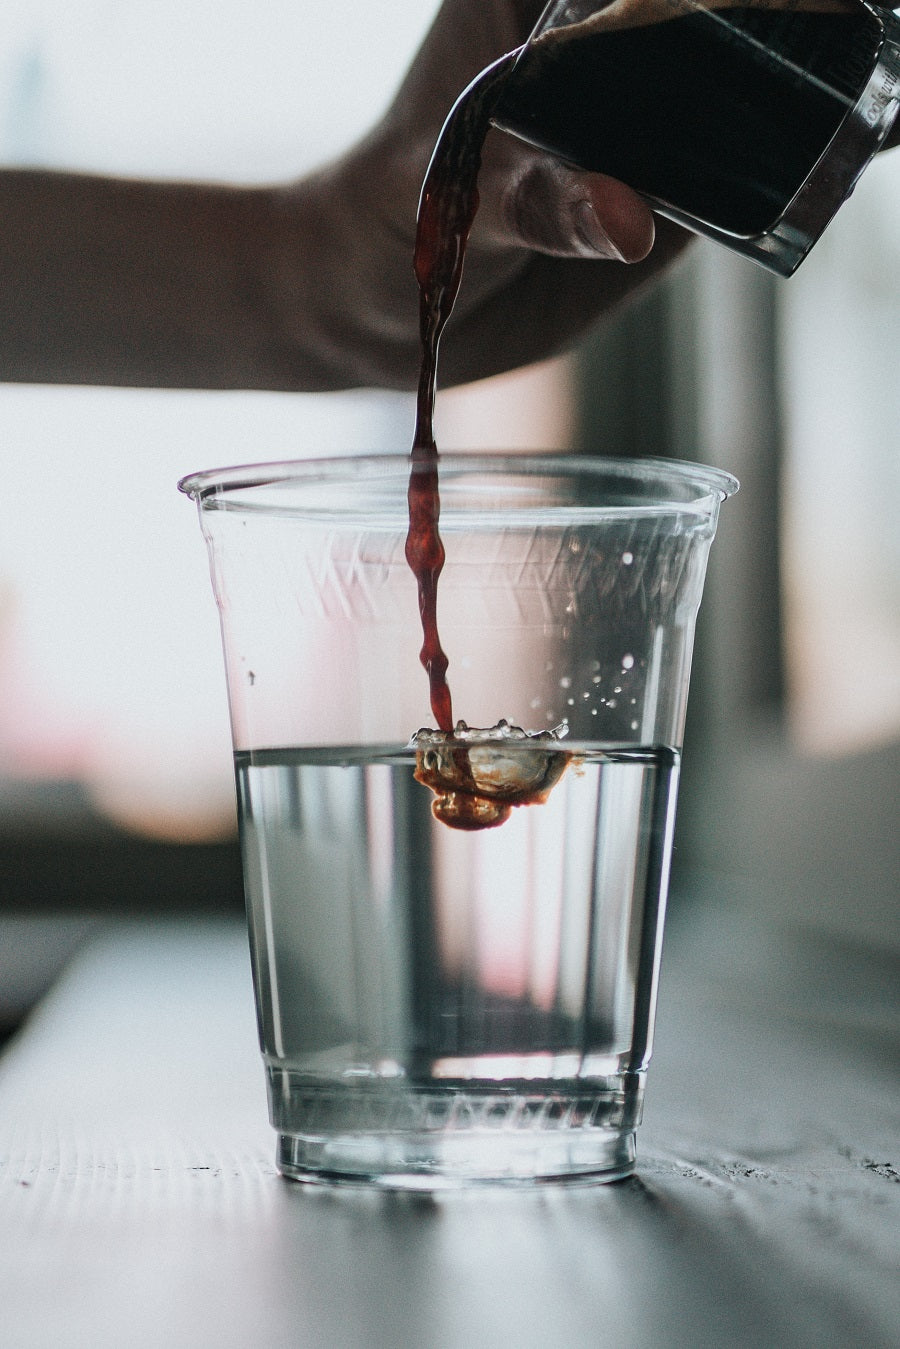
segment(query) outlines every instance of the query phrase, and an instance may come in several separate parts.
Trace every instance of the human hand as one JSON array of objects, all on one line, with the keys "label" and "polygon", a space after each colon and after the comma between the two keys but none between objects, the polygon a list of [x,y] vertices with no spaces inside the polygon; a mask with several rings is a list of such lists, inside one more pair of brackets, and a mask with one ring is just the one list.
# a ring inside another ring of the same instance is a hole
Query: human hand
[{"label": "human hand", "polygon": [[[31,382],[320,391],[364,386],[414,389],[419,367],[419,305],[412,264],[419,192],[440,128],[458,94],[481,69],[528,37],[542,0],[446,0],[391,108],[365,140],[337,162],[295,183],[257,186],[139,180],[28,169],[0,169],[0,296],[0,379]],[[440,377],[444,384],[466,382],[550,356],[574,342],[603,313],[665,264],[685,236],[661,221],[652,253],[654,221],[645,203],[621,183],[573,171],[497,132],[489,135],[480,182],[482,207],[475,225],[459,302],[442,342]]]},{"label": "human hand", "polygon": [[[688,237],[669,222],[658,222],[654,249],[654,218],[644,200],[623,184],[604,176],[576,171],[498,131],[488,133],[479,180],[481,207],[472,233],[461,294],[442,343],[441,382],[461,383],[547,357],[570,345],[606,311],[662,268]],[[335,387],[354,380],[353,368],[365,383],[411,388],[418,363],[418,307],[412,267],[416,209],[424,174],[443,121],[461,90],[488,64],[526,39],[543,7],[542,0],[446,0],[388,113],[365,141],[336,164],[285,191],[286,222],[294,209],[323,245],[329,240],[335,256],[324,272],[349,284],[320,297],[320,304],[349,306],[340,323],[324,312],[317,336],[324,363],[335,370]],[[278,283],[288,326],[293,296],[298,324],[315,311],[314,277],[298,272],[291,278],[290,254],[284,250]]]}]

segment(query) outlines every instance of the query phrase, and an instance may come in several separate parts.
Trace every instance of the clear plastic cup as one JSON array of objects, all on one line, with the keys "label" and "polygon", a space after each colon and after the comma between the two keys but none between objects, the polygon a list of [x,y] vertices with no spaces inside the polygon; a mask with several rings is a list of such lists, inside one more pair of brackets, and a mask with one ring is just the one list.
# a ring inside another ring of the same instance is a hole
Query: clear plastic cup
[{"label": "clear plastic cup", "polygon": [[[418,1188],[570,1178],[614,1179],[630,1172],[650,1052],[694,622],[720,504],[738,485],[726,473],[685,464],[585,458],[450,455],[440,462],[440,530],[447,555],[438,589],[438,616],[458,725],[453,735],[440,734],[431,720],[415,582],[404,557],[410,461],[401,456],[276,464],[195,474],[180,485],[197,502],[221,618],[233,732],[242,848],[259,1027],[280,1169],[292,1178]],[[485,805],[485,828],[453,827],[474,795]]]}]

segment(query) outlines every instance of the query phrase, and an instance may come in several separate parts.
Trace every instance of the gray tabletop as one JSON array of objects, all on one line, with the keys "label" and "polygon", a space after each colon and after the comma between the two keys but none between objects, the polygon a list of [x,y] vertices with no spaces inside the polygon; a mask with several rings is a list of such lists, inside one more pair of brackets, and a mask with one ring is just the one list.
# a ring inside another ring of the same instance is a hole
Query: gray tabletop
[{"label": "gray tabletop", "polygon": [[5,1349],[278,1346],[312,1347],[621,1346],[627,1349],[728,1346],[895,1347],[900,1343],[900,1123],[898,1119],[898,985],[895,957],[697,902],[678,911],[668,933],[657,1037],[636,1178],[615,1185],[416,1196],[306,1190],[276,1176],[256,1045],[245,938],[241,928],[214,923],[110,928],[81,955],[6,1055],[0,1073],[0,1342]]}]

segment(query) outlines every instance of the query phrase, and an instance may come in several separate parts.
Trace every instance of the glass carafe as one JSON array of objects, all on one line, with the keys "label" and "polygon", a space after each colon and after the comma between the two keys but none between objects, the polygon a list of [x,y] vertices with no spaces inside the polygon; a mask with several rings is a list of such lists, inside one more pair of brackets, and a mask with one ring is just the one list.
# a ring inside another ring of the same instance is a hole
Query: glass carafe
[{"label": "glass carafe", "polygon": [[896,115],[900,90],[900,23],[892,13],[854,0],[614,0],[552,0],[520,54],[505,87],[495,122],[507,131],[578,166],[620,178],[647,197],[657,211],[752,258],[782,275],[791,275],[851,191],[860,173],[884,141]]}]

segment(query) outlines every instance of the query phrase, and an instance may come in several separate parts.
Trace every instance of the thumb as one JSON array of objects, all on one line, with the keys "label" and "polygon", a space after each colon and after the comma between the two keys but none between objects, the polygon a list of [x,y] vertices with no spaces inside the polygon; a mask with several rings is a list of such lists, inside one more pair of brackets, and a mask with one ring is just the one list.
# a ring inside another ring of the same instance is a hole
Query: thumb
[{"label": "thumb", "polygon": [[633,263],[645,258],[654,243],[654,218],[645,201],[628,186],[608,176],[578,171],[549,156],[530,151],[520,151],[511,163],[509,153],[502,154],[496,164],[486,157],[481,183],[481,243],[501,247],[517,246],[560,257],[602,258]]}]

